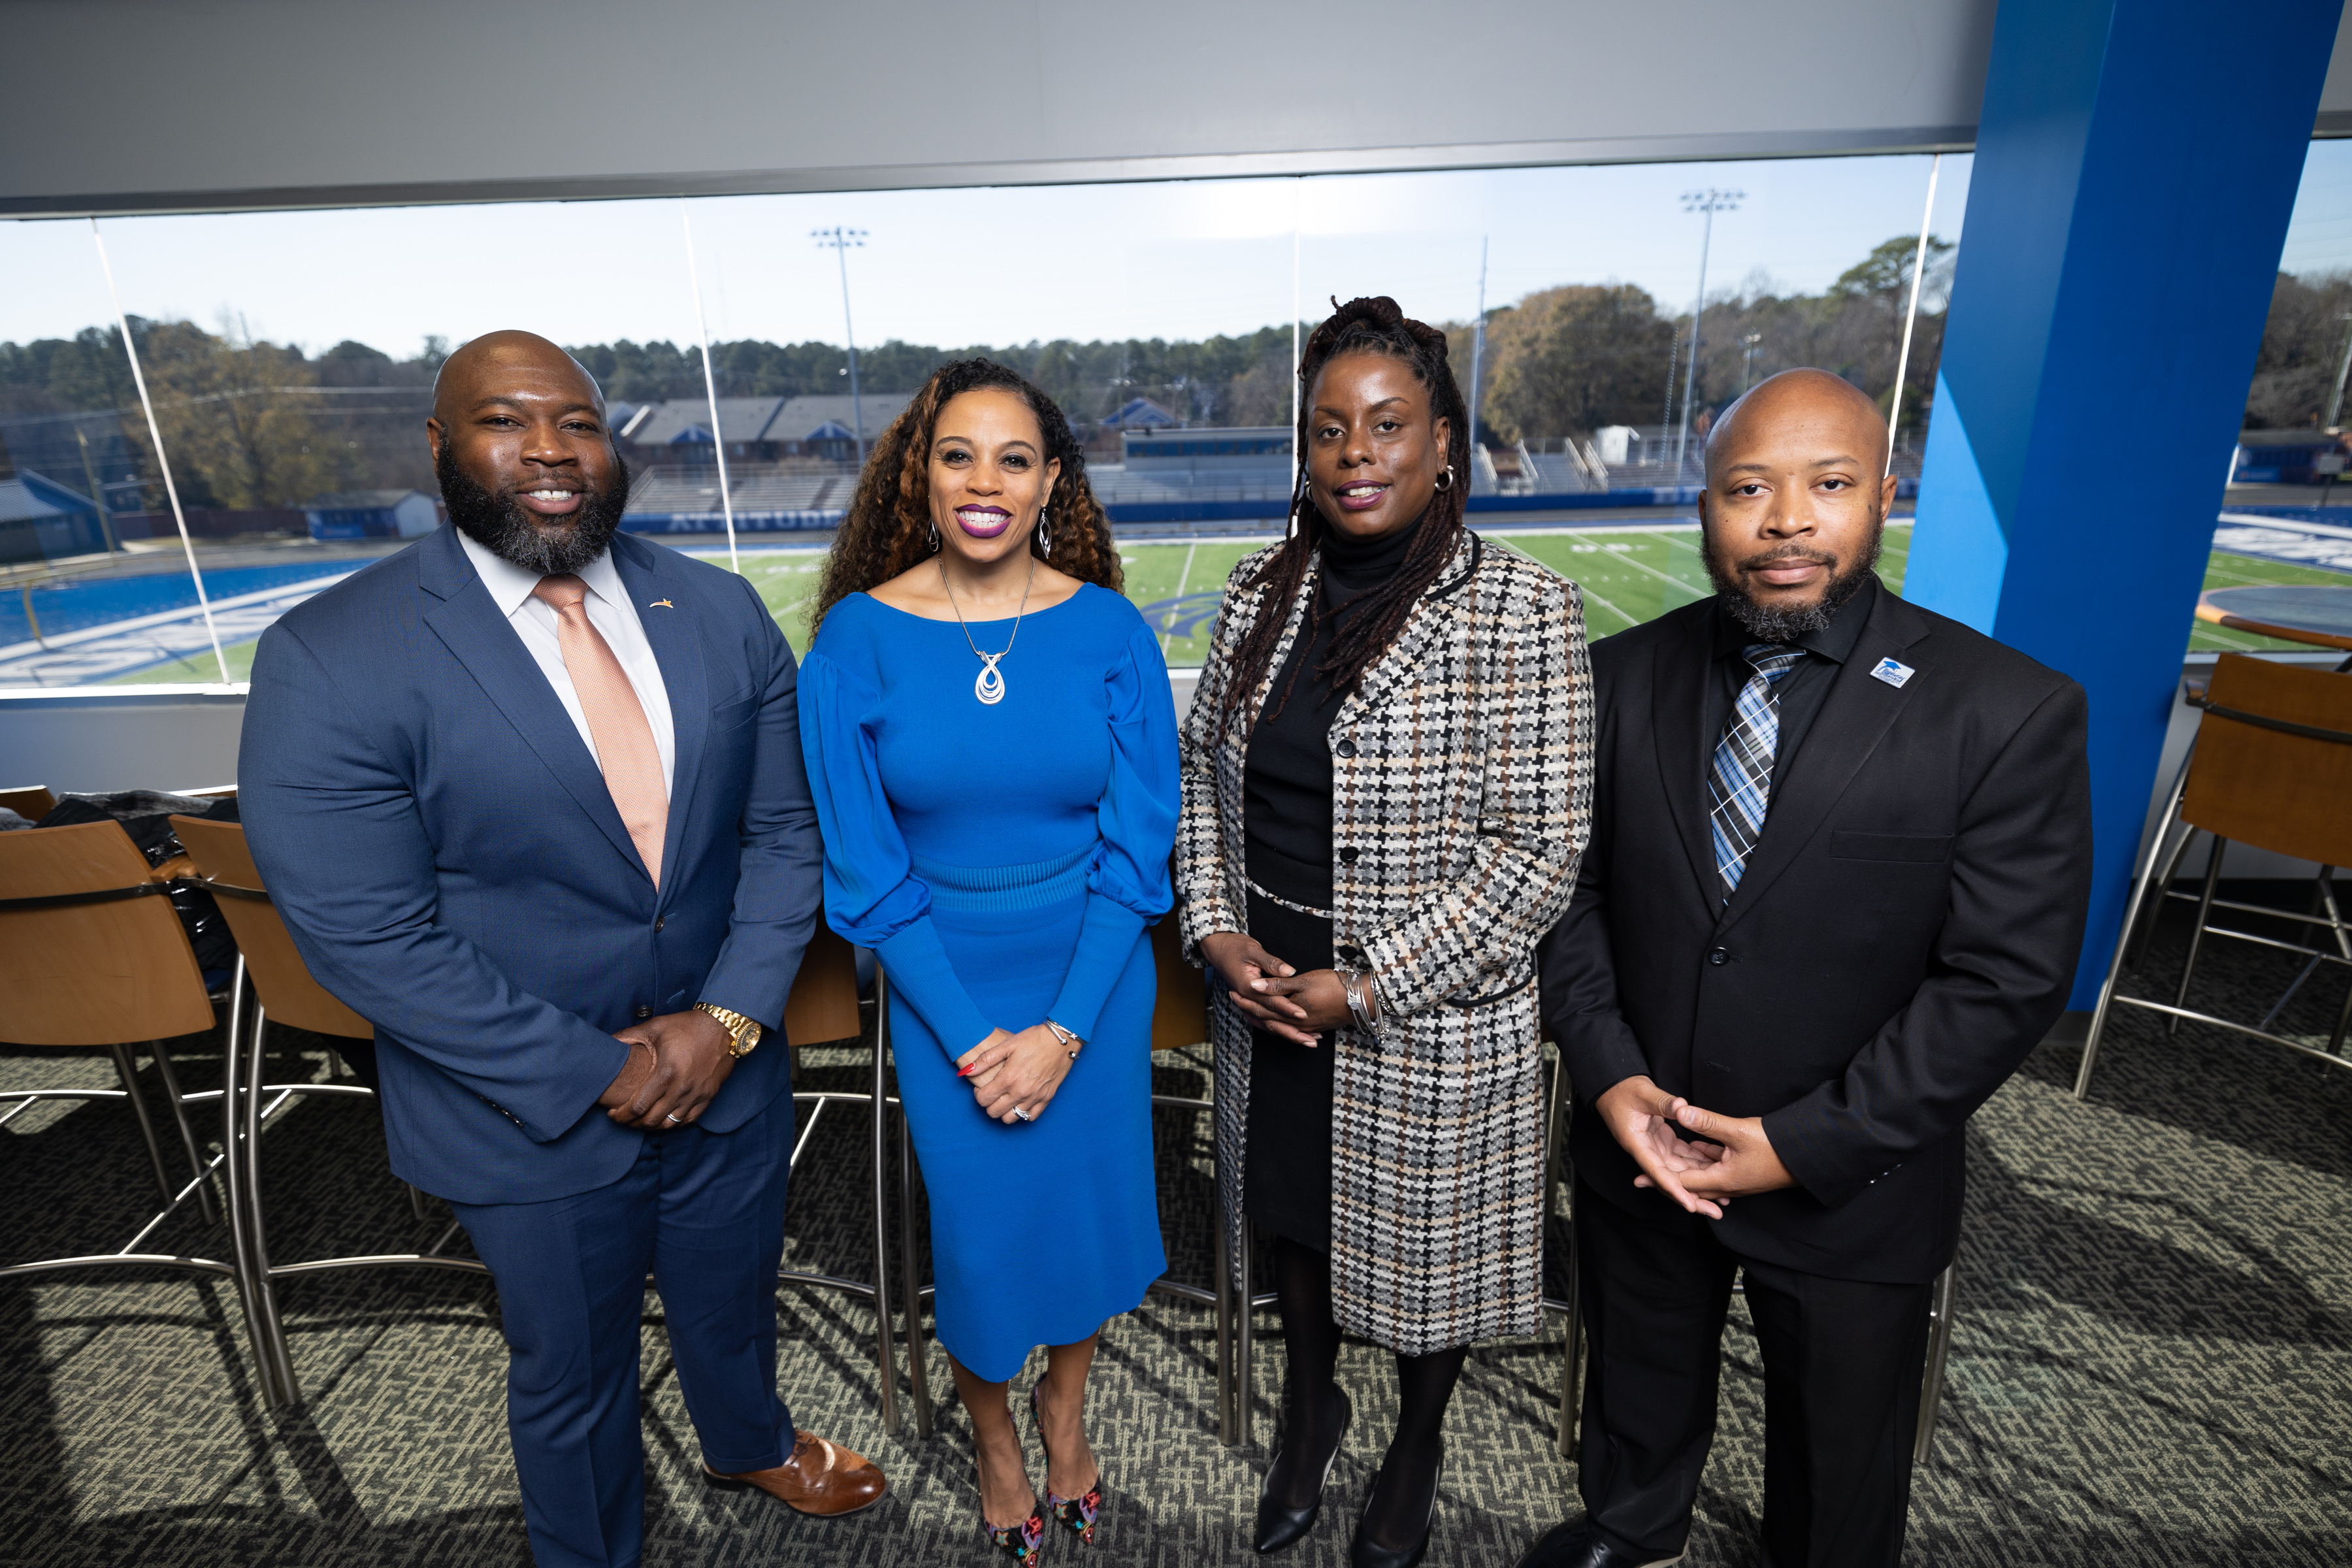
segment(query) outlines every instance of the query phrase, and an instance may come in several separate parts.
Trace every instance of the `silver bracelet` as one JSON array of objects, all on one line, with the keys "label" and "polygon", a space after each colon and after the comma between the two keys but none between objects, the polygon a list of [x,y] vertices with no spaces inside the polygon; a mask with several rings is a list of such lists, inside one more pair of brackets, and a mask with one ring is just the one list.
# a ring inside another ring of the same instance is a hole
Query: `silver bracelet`
[{"label": "silver bracelet", "polygon": [[1049,1018],[1044,1021],[1045,1026],[1064,1047],[1069,1058],[1075,1062],[1079,1054],[1078,1047],[1084,1043],[1076,1036]]},{"label": "silver bracelet", "polygon": [[1361,1030],[1372,1030],[1373,1021],[1365,996],[1365,972],[1351,968],[1341,968],[1338,972],[1341,980],[1349,1011],[1355,1026]]}]

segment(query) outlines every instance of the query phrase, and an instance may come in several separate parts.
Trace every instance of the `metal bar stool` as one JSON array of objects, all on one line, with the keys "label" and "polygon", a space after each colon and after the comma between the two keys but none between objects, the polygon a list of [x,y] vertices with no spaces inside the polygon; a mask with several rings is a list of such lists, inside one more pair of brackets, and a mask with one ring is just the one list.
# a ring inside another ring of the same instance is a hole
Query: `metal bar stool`
[{"label": "metal bar stool", "polygon": [[[874,1209],[870,1234],[874,1275],[871,1282],[807,1271],[779,1268],[779,1282],[832,1290],[875,1304],[875,1342],[880,1385],[880,1412],[886,1431],[898,1431],[897,1365],[890,1289],[887,1188],[887,1117],[898,1100],[887,1092],[888,1024],[887,979],[877,975],[871,1087],[866,1092],[794,1091],[794,1104],[812,1107],[797,1131],[790,1163],[794,1173],[825,1110],[836,1103],[866,1106],[870,1119],[870,1171]],[[856,950],[819,918],[787,1002],[783,1032],[794,1047],[856,1038],[862,1033]],[[919,1433],[929,1436],[930,1415],[915,1315],[910,1310],[908,1327],[911,1385]],[[902,1126],[900,1159],[908,1160]],[[902,1259],[908,1242],[901,1234]]]},{"label": "metal bar stool", "polygon": [[[2352,1016],[2352,987],[2348,987],[2326,1049],[2273,1031],[2272,1026],[2304,983],[2326,964],[2352,970],[2352,932],[2338,908],[2333,886],[2334,868],[2352,861],[2352,676],[2225,654],[2204,691],[2190,688],[2186,700],[2204,710],[2189,755],[2169,792],[2165,814],[2145,854],[2085,1042],[2074,1092],[2085,1099],[2111,1009],[2118,1005],[2165,1015],[2171,1033],[2185,1018],[2274,1045],[2337,1068],[2352,1068],[2344,1047]],[[2192,1009],[2186,1005],[2196,966],[2208,934],[2304,957],[2300,971],[2259,1022],[2252,1025]],[[2216,897],[2226,850],[2232,840],[2318,865],[2310,909],[2303,914]],[[2197,909],[2182,972],[2170,1005],[2116,994],[2121,973],[2137,963],[2166,900],[2193,903]],[[2210,923],[2215,909],[2300,925],[2311,940],[2300,943]],[[2198,833],[2208,835],[2210,850],[2200,893],[2175,891],[2170,885]],[[2174,828],[2183,831],[2166,853]]]},{"label": "metal bar stool", "polygon": [[[232,1264],[199,1257],[140,1251],[140,1247],[192,1197],[208,1223],[215,1218],[209,1174],[224,1157],[204,1158],[188,1119],[187,1106],[213,1100],[218,1091],[184,1092],[163,1041],[211,1030],[214,1010],[184,927],[163,894],[168,890],[119,825],[106,822],[0,835],[0,992],[9,998],[6,1035],[24,1046],[101,1047],[110,1053],[121,1088],[111,1089],[66,1088],[0,1091],[0,1100],[14,1100],[0,1126],[42,1100],[128,1100],[139,1125],[163,1206],[117,1251],[36,1260],[0,1268],[0,1278],[87,1268],[160,1267],[242,1280]],[[147,1043],[172,1108],[193,1179],[174,1184],[126,1041]]]},{"label": "metal bar stool", "polygon": [[387,1253],[273,1264],[269,1256],[259,1164],[259,1138],[264,1125],[300,1096],[373,1099],[373,1092],[361,1084],[331,1082],[265,1083],[266,1028],[271,1020],[334,1038],[373,1039],[373,1026],[316,983],[262,885],[239,825],[176,816],[171,819],[201,879],[215,897],[241,953],[230,1002],[224,1094],[232,1231],[265,1406],[275,1409],[299,1404],[302,1396],[276,1297],[276,1281],[297,1275],[367,1267],[418,1267],[488,1275],[480,1261],[444,1253],[460,1229],[454,1219],[425,1252]]},{"label": "metal bar stool", "polygon": [[[1154,924],[1150,932],[1157,983],[1150,1046],[1153,1052],[1185,1050],[1209,1040],[1207,975],[1185,958],[1181,949],[1179,915],[1172,910]],[[1217,1417],[1220,1443],[1229,1447],[1242,1441],[1239,1394],[1242,1384],[1234,1354],[1234,1318],[1231,1272],[1220,1198],[1212,1217],[1213,1277],[1208,1288],[1163,1276],[1150,1288],[1155,1292],[1213,1309],[1216,1327]],[[1154,1093],[1152,1106],[1214,1116],[1214,1099]],[[1210,1134],[1212,1190],[1215,1187],[1215,1136],[1213,1120]]]},{"label": "metal bar stool", "polygon": [[[173,820],[209,889],[216,894],[243,954],[232,1005],[227,1104],[233,1227],[266,1403],[274,1408],[299,1403],[301,1395],[276,1300],[275,1282],[291,1276],[373,1267],[415,1267],[488,1275],[480,1260],[446,1253],[462,1229],[454,1218],[429,1249],[274,1263],[269,1260],[259,1166],[259,1134],[268,1119],[299,1095],[374,1098],[362,1085],[333,1083],[264,1084],[264,1029],[271,1018],[330,1037],[372,1038],[373,1027],[319,985],[304,965],[254,866],[240,826],[180,817]],[[787,1002],[786,1037],[807,1041],[856,1037],[858,1024],[855,960],[846,944],[820,924]],[[895,1376],[886,1279],[875,1284],[780,1268],[779,1283],[830,1289],[877,1301],[884,1423],[896,1429]],[[886,1234],[878,1203],[883,1167],[880,1111],[877,1109],[873,1156],[877,1199],[874,1233],[877,1276],[887,1259]],[[867,1095],[794,1094],[795,1103],[814,1103],[809,1123],[797,1132],[792,1160],[796,1166],[818,1117],[829,1101],[872,1100]],[[255,993],[249,1025],[243,1021],[245,989]]]}]

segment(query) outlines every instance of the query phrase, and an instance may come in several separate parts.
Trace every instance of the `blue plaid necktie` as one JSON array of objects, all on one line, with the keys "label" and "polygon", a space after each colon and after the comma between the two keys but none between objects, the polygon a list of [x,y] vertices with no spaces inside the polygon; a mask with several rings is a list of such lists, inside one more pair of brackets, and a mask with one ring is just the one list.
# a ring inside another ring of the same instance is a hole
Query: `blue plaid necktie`
[{"label": "blue plaid necktie", "polygon": [[1741,688],[1713,758],[1709,777],[1710,812],[1714,852],[1727,903],[1738,888],[1747,860],[1759,839],[1769,802],[1779,727],[1778,685],[1804,656],[1803,650],[1759,642],[1744,647],[1743,656],[1755,672]]}]

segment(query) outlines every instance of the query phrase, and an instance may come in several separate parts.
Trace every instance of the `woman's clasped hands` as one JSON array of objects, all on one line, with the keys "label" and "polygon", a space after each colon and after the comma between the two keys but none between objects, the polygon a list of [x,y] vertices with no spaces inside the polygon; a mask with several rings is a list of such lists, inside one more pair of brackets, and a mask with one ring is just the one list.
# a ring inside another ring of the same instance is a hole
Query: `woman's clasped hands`
[{"label": "woman's clasped hands", "polygon": [[957,1059],[960,1074],[971,1084],[977,1102],[986,1115],[1008,1124],[1035,1120],[1052,1100],[1075,1062],[1074,1053],[1081,1045],[1075,1037],[1059,1035],[1050,1025],[1042,1022],[1016,1033],[999,1028]]},{"label": "woman's clasped hands", "polygon": [[1345,985],[1339,973],[1328,968],[1302,973],[1271,954],[1255,939],[1240,932],[1218,931],[1200,939],[1201,952],[1223,979],[1234,1002],[1259,1028],[1309,1047],[1319,1044],[1321,1033],[1345,1026],[1351,1020]]}]

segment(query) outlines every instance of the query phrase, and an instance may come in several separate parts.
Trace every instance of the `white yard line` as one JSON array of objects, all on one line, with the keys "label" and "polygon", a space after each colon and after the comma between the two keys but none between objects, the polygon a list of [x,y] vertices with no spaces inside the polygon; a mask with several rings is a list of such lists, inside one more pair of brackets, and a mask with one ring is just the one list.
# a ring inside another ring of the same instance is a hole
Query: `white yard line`
[{"label": "white yard line", "polygon": [[1709,586],[1704,583],[1696,584],[1651,566],[1628,552],[1611,551],[1606,552],[1606,558],[1621,562],[1689,593],[1694,593],[1703,596],[1710,591]]},{"label": "white yard line", "polygon": [[[192,604],[183,608],[165,611],[0,647],[0,661],[68,647],[105,637],[112,637],[202,616],[202,607]],[[352,574],[351,570],[326,576],[211,602],[214,612],[242,608],[294,595],[310,595]]]},{"label": "white yard line", "polygon": [[1590,604],[1596,604],[1616,615],[1627,622],[1629,626],[1642,624],[1641,620],[1580,582],[1577,586],[1585,601]]},{"label": "white yard line", "polygon": [[[1197,552],[1198,542],[1193,540],[1188,546],[1185,558],[1173,597],[1181,600],[1184,594],[1190,573]],[[1161,641],[1163,660],[1169,649],[1172,629],[1163,629]]]}]

